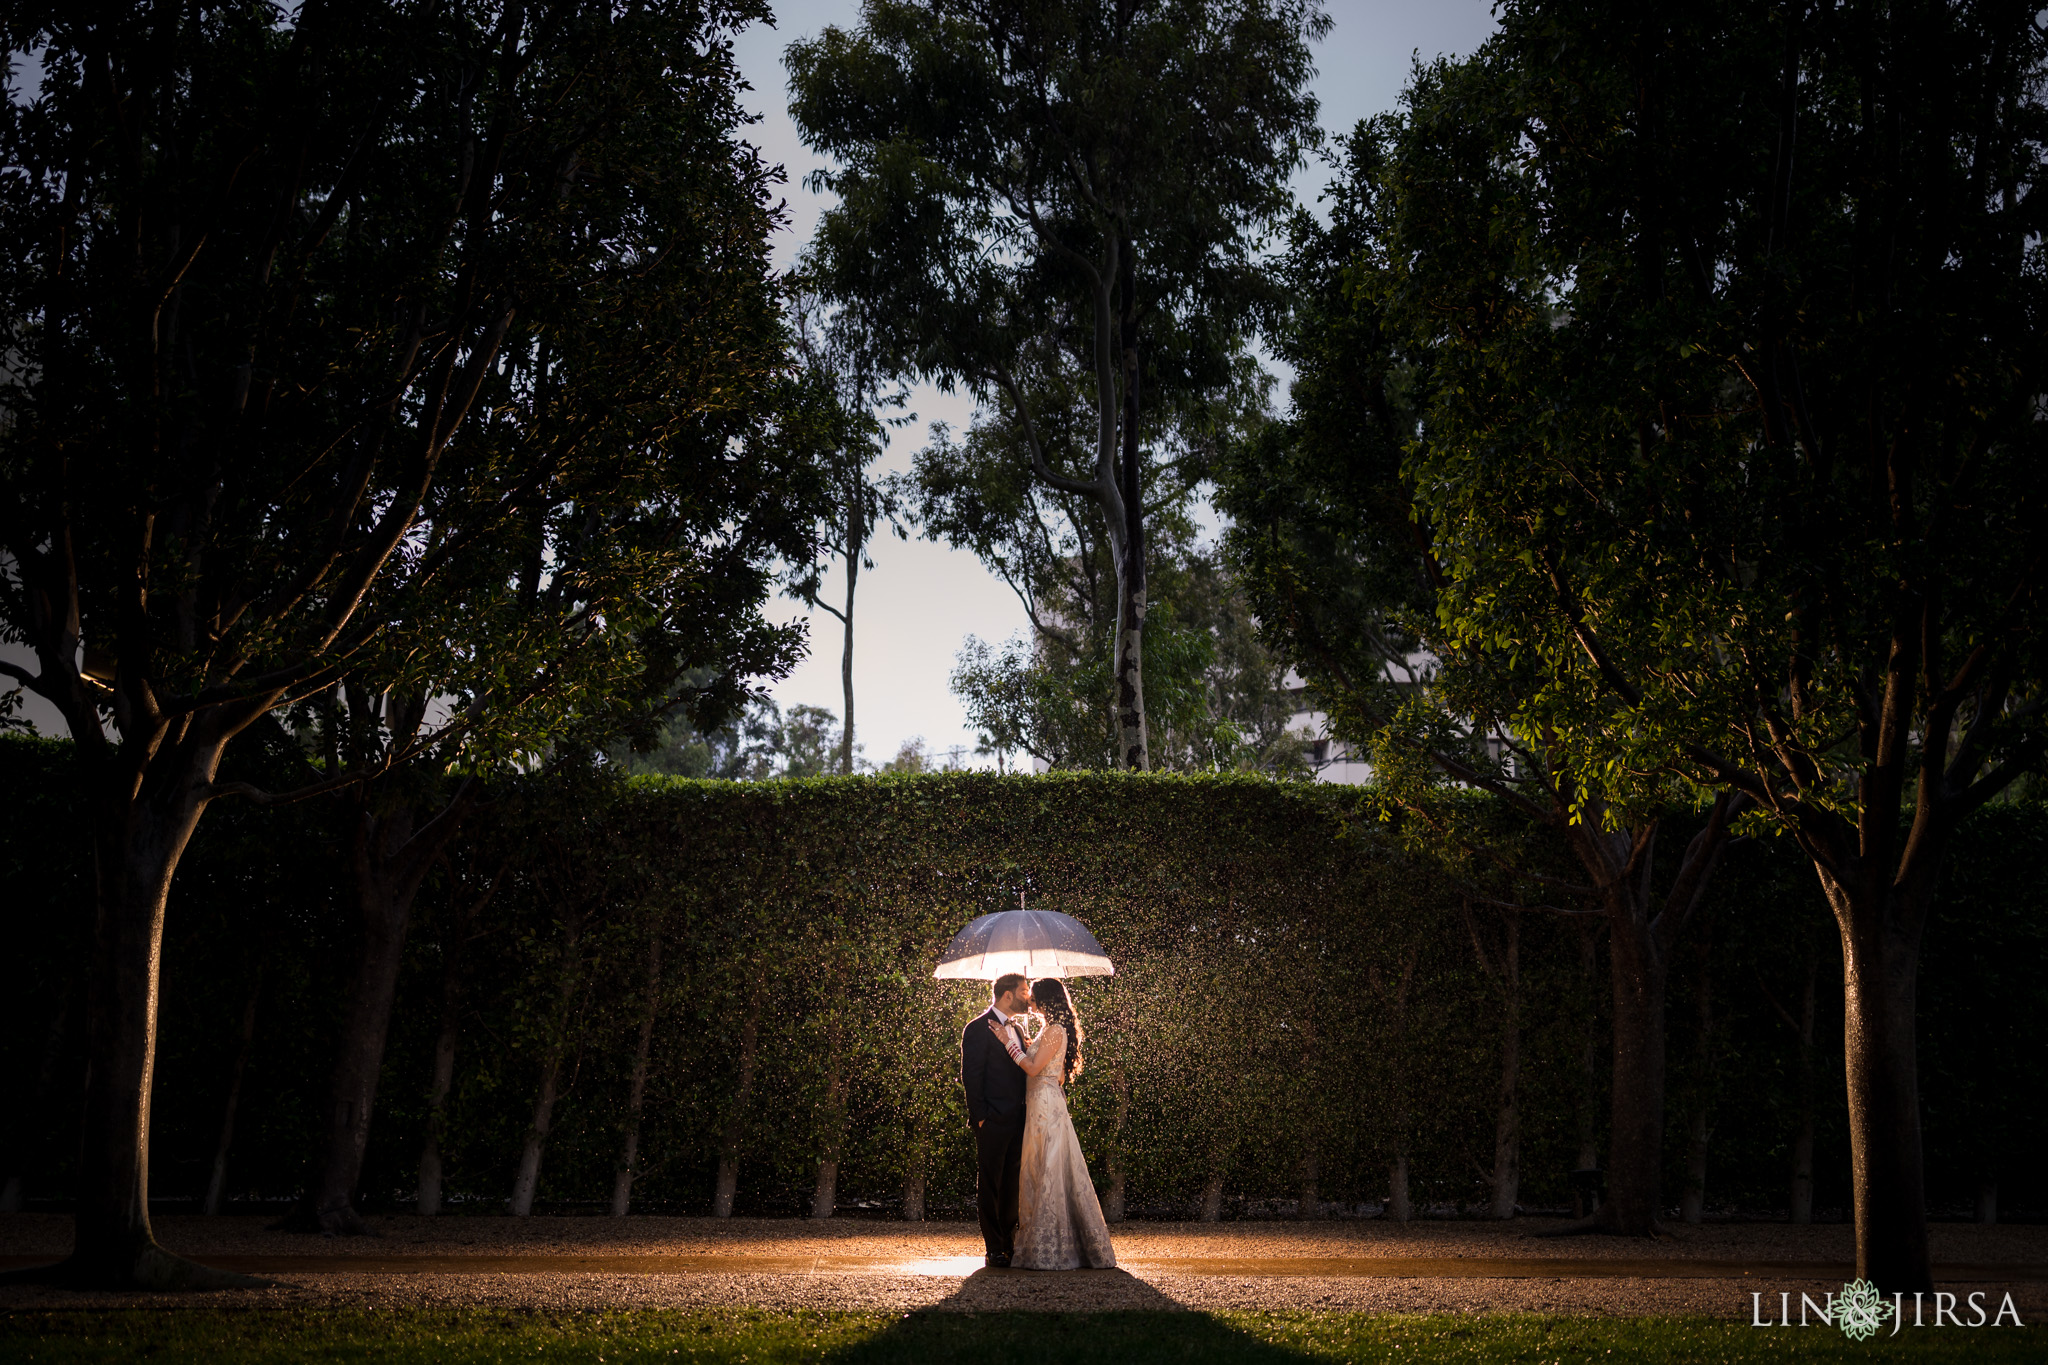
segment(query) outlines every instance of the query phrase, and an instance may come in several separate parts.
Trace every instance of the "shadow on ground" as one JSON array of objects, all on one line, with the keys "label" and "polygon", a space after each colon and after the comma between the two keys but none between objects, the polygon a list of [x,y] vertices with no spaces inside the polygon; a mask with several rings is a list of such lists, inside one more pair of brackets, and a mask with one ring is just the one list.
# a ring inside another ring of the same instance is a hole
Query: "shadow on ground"
[{"label": "shadow on ground", "polygon": [[[1047,1273],[983,1270],[969,1276],[955,1293],[937,1304],[910,1313],[881,1333],[832,1352],[827,1359],[838,1365],[1123,1365],[1133,1361],[1170,1360],[1179,1365],[1213,1361],[1260,1365],[1301,1365],[1311,1357],[1261,1340],[1203,1312],[1190,1310],[1124,1270]],[[1061,1311],[1062,1299],[1116,1303],[1112,1310]]]}]

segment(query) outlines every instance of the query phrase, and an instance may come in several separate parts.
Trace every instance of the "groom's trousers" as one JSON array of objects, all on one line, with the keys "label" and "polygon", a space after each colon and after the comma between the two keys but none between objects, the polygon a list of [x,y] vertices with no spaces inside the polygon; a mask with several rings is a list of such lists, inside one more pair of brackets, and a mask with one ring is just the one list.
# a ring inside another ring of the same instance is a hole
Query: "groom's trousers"
[{"label": "groom's trousers", "polygon": [[1011,1255],[1018,1216],[1021,1151],[1024,1126],[1021,1113],[1015,1122],[1007,1124],[993,1117],[975,1129],[977,1152],[977,1209],[988,1255]]}]

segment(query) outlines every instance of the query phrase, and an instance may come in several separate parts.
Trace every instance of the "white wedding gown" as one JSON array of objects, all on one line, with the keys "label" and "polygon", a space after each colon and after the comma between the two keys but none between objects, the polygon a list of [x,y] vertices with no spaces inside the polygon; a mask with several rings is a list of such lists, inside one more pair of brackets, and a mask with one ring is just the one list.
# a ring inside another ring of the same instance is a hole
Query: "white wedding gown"
[{"label": "white wedding gown", "polygon": [[[1026,1118],[1021,1157],[1019,1192],[1019,1220],[1011,1265],[1022,1269],[1049,1270],[1114,1267],[1116,1262],[1103,1214],[1069,1113],[1061,1078],[1064,1060],[1056,1060],[1027,1081]],[[1031,1057],[1035,1063],[1044,1048],[1065,1048],[1065,1032],[1056,1025],[1043,1030],[1032,1046]]]}]

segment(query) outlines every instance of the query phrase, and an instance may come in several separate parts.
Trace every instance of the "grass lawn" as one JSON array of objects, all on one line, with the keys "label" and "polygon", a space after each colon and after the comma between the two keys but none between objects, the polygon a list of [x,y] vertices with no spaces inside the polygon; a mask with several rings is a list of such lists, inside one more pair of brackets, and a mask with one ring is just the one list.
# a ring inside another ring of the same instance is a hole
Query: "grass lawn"
[{"label": "grass lawn", "polygon": [[0,1361],[61,1363],[124,1360],[240,1365],[244,1362],[607,1362],[662,1361],[754,1365],[826,1361],[857,1365],[1186,1365],[1209,1361],[1275,1365],[1313,1361],[1478,1362],[1683,1362],[1917,1360],[1992,1362],[2048,1360],[2035,1328],[1919,1330],[1861,1345],[1828,1328],[1766,1330],[1703,1318],[1602,1320],[1525,1315],[1472,1318],[1445,1316],[1387,1317],[1340,1313],[935,1313],[900,1316],[735,1309],[552,1314],[480,1309],[318,1310],[193,1310],[31,1311],[0,1314]]}]

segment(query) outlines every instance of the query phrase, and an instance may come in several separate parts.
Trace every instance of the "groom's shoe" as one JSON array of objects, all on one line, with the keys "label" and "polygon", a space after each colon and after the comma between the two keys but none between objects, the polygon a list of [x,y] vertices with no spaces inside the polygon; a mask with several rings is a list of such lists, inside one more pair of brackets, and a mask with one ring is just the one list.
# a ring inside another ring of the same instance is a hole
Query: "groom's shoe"
[{"label": "groom's shoe", "polygon": [[992,1268],[1009,1268],[1011,1261],[1010,1255],[1005,1253],[996,1253],[985,1257],[985,1266]]}]

